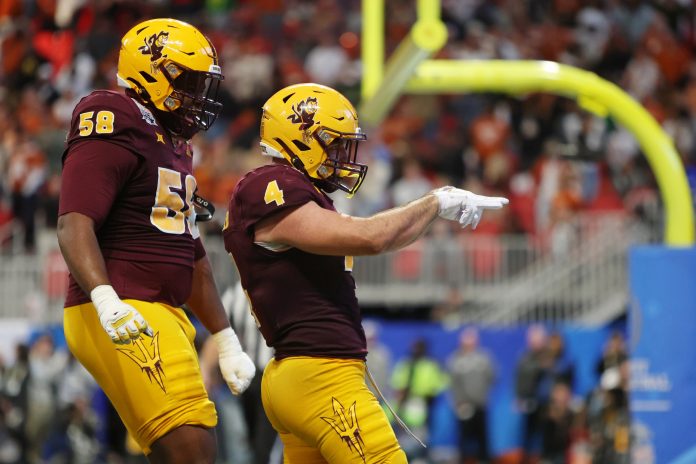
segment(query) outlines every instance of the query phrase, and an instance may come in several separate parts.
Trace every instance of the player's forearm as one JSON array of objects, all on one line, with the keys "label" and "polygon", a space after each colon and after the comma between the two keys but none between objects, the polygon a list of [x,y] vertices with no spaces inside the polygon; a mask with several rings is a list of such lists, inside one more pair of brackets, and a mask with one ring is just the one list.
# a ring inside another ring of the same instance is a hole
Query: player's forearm
[{"label": "player's forearm", "polygon": [[94,230],[94,223],[90,218],[79,213],[69,213],[59,217],[58,221],[57,234],[60,249],[70,272],[85,293],[90,294],[91,290],[100,285],[108,285],[109,281],[104,260]]},{"label": "player's forearm", "polygon": [[345,216],[319,206],[312,202],[269,218],[255,226],[255,243],[285,244],[313,254],[338,256],[347,255],[357,256],[372,255],[404,247],[419,238],[438,215],[439,205],[437,197],[429,194],[407,205],[389,210],[367,218]]},{"label": "player's forearm", "polygon": [[438,214],[438,199],[432,195],[427,195],[406,205],[388,210],[366,219],[366,231],[376,245],[375,250],[380,253],[397,250],[410,244],[422,236]]},{"label": "player's forearm", "polygon": [[223,305],[221,301],[208,258],[205,256],[194,263],[194,268],[191,293],[187,302],[187,304],[199,320],[210,333],[216,333],[230,326]]}]

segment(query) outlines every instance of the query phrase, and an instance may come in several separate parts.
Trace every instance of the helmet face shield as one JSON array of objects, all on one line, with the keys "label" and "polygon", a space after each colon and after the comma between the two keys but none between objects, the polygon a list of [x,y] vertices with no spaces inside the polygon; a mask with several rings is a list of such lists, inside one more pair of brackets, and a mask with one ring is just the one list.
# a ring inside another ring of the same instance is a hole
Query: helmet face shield
[{"label": "helmet face shield", "polygon": [[192,71],[182,69],[172,63],[164,65],[167,74],[171,80],[171,84],[174,90],[168,98],[164,100],[164,105],[181,119],[182,127],[196,130],[206,130],[211,127],[222,109],[222,104],[217,99],[220,82],[224,77],[219,73]]},{"label": "helmet face shield", "polygon": [[317,171],[324,181],[337,188],[346,192],[351,196],[355,194],[360,187],[367,172],[368,166],[357,162],[358,143],[367,139],[366,134],[360,133],[345,133],[322,127],[315,132],[315,137],[324,148],[327,157]]}]

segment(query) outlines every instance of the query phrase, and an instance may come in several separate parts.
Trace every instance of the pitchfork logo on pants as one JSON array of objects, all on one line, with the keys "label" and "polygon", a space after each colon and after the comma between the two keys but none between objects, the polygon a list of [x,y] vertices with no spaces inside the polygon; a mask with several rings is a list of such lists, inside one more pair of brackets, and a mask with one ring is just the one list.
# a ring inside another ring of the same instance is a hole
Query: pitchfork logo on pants
[{"label": "pitchfork logo on pants", "polygon": [[153,337],[149,347],[146,346],[143,340],[143,336],[141,336],[132,343],[138,350],[125,348],[118,348],[117,350],[125,355],[139,366],[142,371],[146,373],[151,383],[153,379],[166,394],[166,389],[163,382],[164,372],[162,365],[162,360],[160,356],[159,341],[159,331]]},{"label": "pitchfork logo on pants", "polygon": [[356,409],[356,402],[353,402],[347,413],[343,405],[336,398],[332,397],[332,402],[334,417],[321,417],[324,421],[328,423],[347,445],[352,451],[357,452],[365,463],[364,443],[360,434],[360,429],[358,423]]}]

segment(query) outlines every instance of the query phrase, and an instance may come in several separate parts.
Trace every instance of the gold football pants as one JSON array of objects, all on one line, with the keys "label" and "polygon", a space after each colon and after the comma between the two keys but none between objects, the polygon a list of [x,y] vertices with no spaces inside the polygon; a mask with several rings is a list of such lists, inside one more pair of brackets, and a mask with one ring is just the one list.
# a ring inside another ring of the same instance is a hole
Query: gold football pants
[{"label": "gold football pants", "polygon": [[271,423],[280,435],[284,445],[284,464],[355,463],[367,464],[380,463],[402,464],[407,462],[388,420],[378,401],[365,384],[365,362],[354,360],[305,357],[291,357],[279,361],[271,360],[265,369],[262,382],[262,395],[263,405]]},{"label": "gold football pants", "polygon": [[91,303],[69,307],[64,309],[64,330],[68,347],[78,361],[86,367],[107,395],[130,433],[146,454],[150,453],[150,445],[168,432],[182,425],[196,425],[213,428],[217,422],[215,407],[209,399],[203,384],[194,343],[195,330],[183,310],[160,303],[151,303],[135,300],[123,300],[137,309],[149,324],[154,333],[153,337],[143,335],[133,343],[126,345],[118,345],[113,343],[100,324],[96,310]]}]

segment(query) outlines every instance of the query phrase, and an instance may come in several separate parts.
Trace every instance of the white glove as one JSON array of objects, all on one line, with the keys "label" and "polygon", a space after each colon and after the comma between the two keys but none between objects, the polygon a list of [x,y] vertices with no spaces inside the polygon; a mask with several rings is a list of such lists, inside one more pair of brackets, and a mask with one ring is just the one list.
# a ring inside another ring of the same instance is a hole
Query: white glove
[{"label": "white glove", "polygon": [[112,286],[108,285],[99,285],[91,291],[90,296],[95,306],[102,326],[114,343],[121,344],[127,344],[136,339],[143,333],[152,337],[153,333],[148,324],[140,313],[133,307],[123,302],[117,295]]},{"label": "white glove", "polygon": [[243,352],[238,339],[233,329],[229,327],[212,335],[213,338],[217,345],[219,356],[219,364],[223,377],[233,394],[238,395],[245,391],[249,385],[255,374],[256,369],[254,364],[247,354]]},{"label": "white glove", "polygon": [[481,219],[483,212],[487,209],[500,209],[510,201],[503,197],[489,197],[475,194],[465,190],[456,188],[449,186],[445,186],[431,192],[438,198],[439,204],[439,216],[449,220],[457,220],[463,228],[470,224],[474,230]]}]

